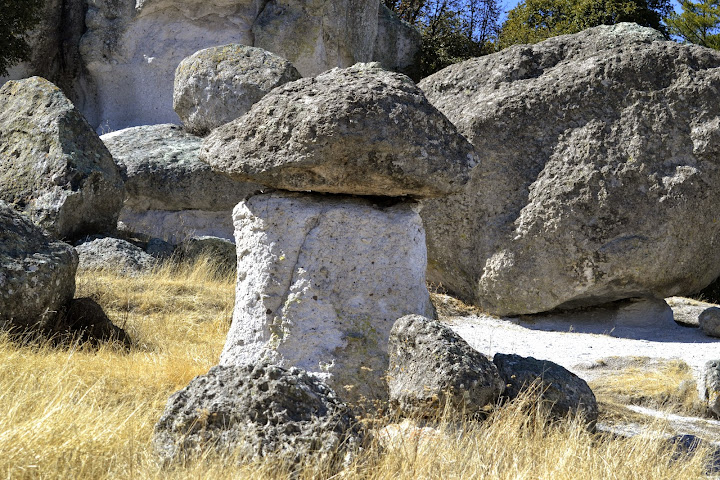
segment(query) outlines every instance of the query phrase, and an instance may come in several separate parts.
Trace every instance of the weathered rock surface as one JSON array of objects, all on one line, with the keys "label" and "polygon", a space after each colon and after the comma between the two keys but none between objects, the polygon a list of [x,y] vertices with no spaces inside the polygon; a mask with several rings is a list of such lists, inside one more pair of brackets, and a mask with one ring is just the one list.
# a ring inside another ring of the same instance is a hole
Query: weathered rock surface
[{"label": "weathered rock surface", "polygon": [[716,307],[711,307],[706,309],[699,315],[698,320],[699,326],[703,332],[707,335],[715,337],[720,337],[720,308]]},{"label": "weathered rock surface", "polygon": [[78,259],[74,249],[68,244],[54,240],[25,216],[15,211],[11,205],[0,200],[0,329],[11,329],[32,330],[43,332],[52,329],[62,316],[75,291],[75,275]]},{"label": "weathered rock surface", "polygon": [[378,29],[374,51],[373,60],[379,62],[385,69],[410,74],[415,64],[415,58],[421,48],[422,38],[420,32],[407,23],[399,19],[399,17],[381,2],[378,14]]},{"label": "weathered rock surface", "polygon": [[[97,88],[96,101],[84,111],[92,124],[104,129],[114,130],[142,124],[176,123],[177,119],[172,107],[174,73],[181,60],[201,49],[233,43],[257,47],[270,51],[292,62],[303,76],[313,76],[334,67],[347,67],[361,61],[371,61],[377,40],[379,0],[373,0],[210,0],[152,0],[113,2],[89,0],[85,19],[86,29],[80,43],[80,51],[91,81]],[[412,62],[403,59],[400,52],[396,63],[400,66]]]},{"label": "weathered rock surface", "polygon": [[489,312],[500,315],[534,313],[553,309],[596,304],[636,296],[666,297],[697,292],[720,274],[720,222],[714,221],[720,199],[720,102],[716,101],[720,83],[720,52],[663,40],[658,32],[631,24],[596,27],[578,34],[556,37],[535,45],[516,46],[500,52],[449,67],[419,83],[429,100],[442,111],[475,146],[482,158],[463,194],[426,202],[421,214],[428,233],[429,278]]},{"label": "weathered rock surface", "polygon": [[204,135],[214,129],[243,115],[258,101],[274,88],[289,82],[301,78],[295,67],[285,59],[262,49],[236,44],[231,44],[198,51],[180,63],[175,74],[173,101],[173,107],[187,130],[198,135]]},{"label": "weathered rock surface", "polygon": [[231,211],[240,200],[261,188],[257,185],[236,181],[212,170],[209,165],[199,159],[202,139],[186,132],[179,125],[163,124],[130,128],[103,135],[102,139],[120,168],[124,178],[127,192],[124,209],[139,212],[150,210],[166,210],[173,211],[186,210]]},{"label": "weathered rock surface", "polygon": [[359,64],[346,69],[334,69],[314,78],[302,79],[279,87],[255,104],[248,114],[215,130],[204,141],[202,158],[216,169],[237,179],[253,181],[279,189],[367,195],[432,197],[460,191],[477,160],[472,146],[460,135],[449,121],[427,102],[422,93],[407,76],[382,70],[378,64]]},{"label": "weathered rock surface", "polygon": [[112,157],[98,137],[75,107],[55,85],[39,77],[32,77],[26,80],[7,82],[0,90],[0,198],[28,213],[36,223],[61,238],[71,238],[86,234],[106,232],[114,229],[123,200],[123,183]]},{"label": "weathered rock surface", "polygon": [[716,360],[714,361],[709,361],[705,366],[704,380],[705,382],[705,398],[708,403],[708,407],[715,415],[720,416],[720,360]]},{"label": "weathered rock surface", "polygon": [[518,355],[496,353],[493,359],[498,371],[506,386],[503,396],[511,400],[530,388],[537,388],[537,393],[553,418],[560,418],[578,413],[582,415],[585,421],[592,425],[596,422],[598,414],[598,407],[594,394],[586,382],[560,365],[549,361],[539,360],[532,357],[523,357]]},{"label": "weathered rock surface", "polygon": [[423,230],[419,215],[406,203],[382,208],[362,199],[290,193],[275,193],[253,197],[237,205],[233,215],[238,256],[238,276],[233,321],[220,361],[221,365],[244,365],[266,360],[278,364],[299,367],[322,377],[341,397],[354,400],[364,396],[368,398],[387,398],[387,386],[383,378],[388,365],[387,340],[395,319],[409,314],[432,315],[432,308],[425,282],[426,255]]},{"label": "weathered rock surface", "polygon": [[148,240],[155,238],[161,239],[174,245],[178,245],[186,239],[196,236],[210,236],[228,239],[234,239],[234,230],[232,218],[232,210],[222,211],[188,210],[173,211],[165,210],[157,210],[137,211],[130,209],[123,209],[119,218],[118,229],[126,234]]},{"label": "weathered rock surface", "polygon": [[109,237],[103,237],[81,242],[75,248],[79,256],[79,269],[112,269],[127,273],[137,273],[150,270],[156,263],[156,259],[136,245],[121,239]]},{"label": "weathered rock surface", "polygon": [[474,416],[481,412],[484,407],[495,402],[504,389],[504,385],[494,364],[482,354],[471,347],[458,335],[440,322],[416,315],[410,315],[398,319],[391,330],[388,345],[389,361],[388,378],[390,401],[403,416],[440,418],[447,405],[456,413]]},{"label": "weathered rock surface", "polygon": [[259,364],[243,366],[213,367],[207,374],[194,378],[188,386],[171,396],[164,412],[155,427],[154,444],[160,456],[167,460],[180,460],[197,456],[211,448],[222,454],[237,455],[239,460],[273,456],[296,464],[310,455],[342,458],[343,454],[359,445],[364,438],[351,412],[328,386],[300,369]]}]

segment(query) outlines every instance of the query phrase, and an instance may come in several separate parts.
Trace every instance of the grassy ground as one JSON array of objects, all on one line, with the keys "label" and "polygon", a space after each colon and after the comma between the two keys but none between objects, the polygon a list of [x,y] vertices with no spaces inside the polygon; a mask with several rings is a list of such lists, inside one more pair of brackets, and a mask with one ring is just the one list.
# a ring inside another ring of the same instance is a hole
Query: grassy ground
[{"label": "grassy ground", "polygon": [[[152,430],[170,395],[216,363],[229,325],[234,291],[234,279],[216,275],[211,265],[202,263],[189,267],[167,267],[145,276],[125,277],[109,272],[81,272],[78,277],[78,296],[91,296],[104,307],[113,321],[127,329],[138,345],[129,352],[108,345],[99,349],[17,345],[0,335],[0,452],[0,478],[14,479],[33,478],[133,479],[168,478],[284,478],[288,474],[272,461],[238,466],[227,459],[210,456],[187,465],[164,468],[157,463],[151,446]],[[615,440],[587,432],[582,426],[571,421],[550,427],[536,415],[527,415],[527,404],[498,408],[486,422],[461,426],[445,424],[430,438],[419,435],[396,443],[383,450],[374,444],[334,478],[391,479],[445,478],[532,479],[697,479],[703,475],[703,459],[696,455],[676,461],[663,443],[650,439]],[[310,465],[298,476],[309,479],[329,476],[323,465]]]}]

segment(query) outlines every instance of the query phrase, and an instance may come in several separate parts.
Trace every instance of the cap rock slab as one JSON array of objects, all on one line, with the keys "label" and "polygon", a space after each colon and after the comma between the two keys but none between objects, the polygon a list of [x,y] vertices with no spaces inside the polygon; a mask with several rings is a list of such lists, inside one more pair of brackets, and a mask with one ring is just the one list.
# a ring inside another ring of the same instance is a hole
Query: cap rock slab
[{"label": "cap rock slab", "polygon": [[432,315],[433,310],[425,283],[426,254],[423,228],[419,215],[406,203],[382,208],[362,199],[290,193],[274,193],[252,197],[237,206],[233,215],[238,256],[238,270],[236,300],[232,324],[220,361],[220,365],[245,365],[263,361],[302,368],[322,378],[344,399],[353,400],[363,397],[387,399],[387,386],[383,377],[388,366],[387,343],[390,331],[396,319],[408,314]]}]

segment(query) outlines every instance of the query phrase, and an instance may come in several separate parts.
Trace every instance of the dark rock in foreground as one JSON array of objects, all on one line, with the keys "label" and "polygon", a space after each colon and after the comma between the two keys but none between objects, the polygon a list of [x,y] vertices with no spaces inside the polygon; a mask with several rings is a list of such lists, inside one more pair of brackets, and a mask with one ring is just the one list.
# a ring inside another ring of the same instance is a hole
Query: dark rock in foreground
[{"label": "dark rock in foreground", "polygon": [[311,456],[342,460],[346,453],[359,445],[364,437],[351,412],[327,385],[299,369],[260,364],[253,366],[214,367],[205,375],[195,377],[187,387],[172,395],[162,416],[155,427],[154,444],[159,455],[166,461],[176,461],[197,456],[207,449],[213,449],[218,453],[236,456],[240,461],[265,457],[277,457],[290,463],[299,463]]},{"label": "dark rock in foreground", "polygon": [[409,315],[396,320],[391,332],[388,347],[390,362],[388,381],[390,392],[390,401],[403,416],[440,418],[446,406],[452,409],[451,414],[460,413],[471,417],[483,411],[484,407],[493,404],[503,390],[503,383],[494,364],[483,355],[472,348],[458,335],[440,322],[416,315]]}]

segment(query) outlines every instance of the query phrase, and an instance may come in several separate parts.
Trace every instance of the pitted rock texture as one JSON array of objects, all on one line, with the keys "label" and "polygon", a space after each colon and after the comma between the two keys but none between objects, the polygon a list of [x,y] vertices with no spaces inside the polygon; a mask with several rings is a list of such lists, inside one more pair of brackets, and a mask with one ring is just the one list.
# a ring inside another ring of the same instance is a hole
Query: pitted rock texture
[{"label": "pitted rock texture", "polygon": [[188,386],[171,396],[163,414],[155,427],[154,446],[162,458],[175,461],[196,457],[212,448],[219,453],[236,456],[240,461],[269,457],[279,458],[290,463],[299,463],[309,456],[335,457],[340,461],[345,453],[359,447],[364,437],[350,410],[329,387],[316,378],[297,368],[286,368],[264,364],[243,366],[215,366],[206,374],[194,378]]},{"label": "pitted rock texture", "polygon": [[125,240],[108,237],[103,238],[96,238],[79,243],[75,248],[79,256],[79,268],[83,269],[96,270],[109,269],[131,274],[149,271],[156,263],[156,259],[139,247]]},{"label": "pitted rock texture", "polygon": [[453,414],[460,414],[472,417],[482,412],[483,407],[495,402],[504,389],[504,384],[491,360],[472,348],[458,335],[440,322],[416,315],[410,315],[398,319],[391,330],[388,345],[389,361],[388,378],[390,401],[402,416],[440,418],[447,407],[451,408]]},{"label": "pitted rock texture", "polygon": [[359,64],[346,69],[335,69],[314,78],[302,79],[277,88],[253,106],[248,114],[215,130],[204,141],[202,157],[216,169],[240,180],[254,181],[278,189],[366,195],[432,197],[460,191],[469,177],[469,170],[477,163],[474,150],[449,121],[427,102],[423,94],[407,76],[382,70],[378,64]]},{"label": "pitted rock texture", "polygon": [[561,418],[571,415],[580,414],[588,424],[594,425],[598,416],[598,408],[595,396],[585,381],[558,364],[548,361],[511,354],[496,353],[493,359],[498,371],[506,386],[503,396],[511,400],[516,398],[529,389],[537,388],[536,393],[553,418]]},{"label": "pitted rock texture", "polygon": [[236,297],[233,320],[220,361],[220,365],[244,365],[266,360],[278,364],[298,367],[321,376],[343,398],[354,401],[362,397],[387,399],[387,385],[383,377],[388,365],[387,340],[395,319],[410,314],[432,316],[432,308],[425,282],[426,254],[423,228],[418,214],[406,203],[381,208],[363,199],[303,194],[274,193],[256,196],[238,204],[233,214],[238,256]]},{"label": "pitted rock texture", "polygon": [[699,326],[706,335],[714,337],[720,337],[720,308],[716,307],[711,307],[702,311],[699,316],[698,319]]},{"label": "pitted rock texture", "polygon": [[475,146],[481,160],[463,194],[426,202],[421,214],[428,233],[429,279],[495,315],[525,314],[597,304],[637,296],[667,297],[697,292],[720,274],[720,221],[716,221],[720,196],[720,101],[720,52],[664,40],[658,32],[632,24],[618,24],[554,38],[534,45],[514,46],[496,54],[453,65],[419,83],[429,100],[440,109]]},{"label": "pitted rock texture", "polygon": [[301,76],[292,64],[283,58],[262,49],[236,44],[230,44],[199,51],[180,62],[175,74],[173,101],[173,107],[187,130],[198,135],[205,135],[212,130],[245,114],[253,105],[274,88],[294,80],[298,80]]},{"label": "pitted rock texture", "polygon": [[715,360],[713,361],[709,361],[705,366],[704,380],[705,386],[705,398],[708,403],[708,408],[716,415],[720,417],[720,360]]},{"label": "pitted rock texture", "polygon": [[0,328],[5,330],[12,329],[28,330],[43,333],[52,329],[62,319],[66,309],[75,292],[75,274],[79,258],[71,245],[55,240],[28,218],[14,210],[12,206],[0,200]]},{"label": "pitted rock texture", "polygon": [[186,210],[231,211],[237,203],[245,197],[261,189],[259,185],[236,181],[212,170],[209,165],[199,159],[202,139],[186,132],[178,125],[162,124],[130,128],[106,134],[101,137],[120,169],[124,179],[127,192],[124,209],[139,212],[150,210],[166,210],[173,211]]},{"label": "pitted rock texture", "polygon": [[126,208],[121,211],[117,229],[125,234],[147,240],[154,238],[160,239],[174,245],[178,245],[188,238],[196,236],[212,236],[230,240],[234,238],[234,230],[232,218],[232,210],[222,211],[190,210],[171,211],[167,210],[157,210],[137,211]]},{"label": "pitted rock texture", "polygon": [[25,80],[7,82],[0,90],[0,198],[29,214],[35,222],[60,238],[72,238],[87,234],[107,232],[114,229],[123,200],[123,182],[108,150],[75,107],[55,85],[40,77],[32,77]]},{"label": "pitted rock texture", "polygon": [[[314,76],[329,69],[372,60],[377,41],[379,0],[156,0],[124,1],[87,0],[86,28],[79,49],[89,74],[87,83],[96,87],[95,101],[84,110],[93,125],[103,130],[114,130],[145,124],[173,123],[178,119],[172,107],[174,74],[177,66],[185,58],[202,49],[233,43],[257,47],[274,53],[292,62],[303,76]],[[413,62],[402,57],[404,51],[399,49],[395,63],[400,66]],[[383,52],[383,60],[393,56]]]}]

